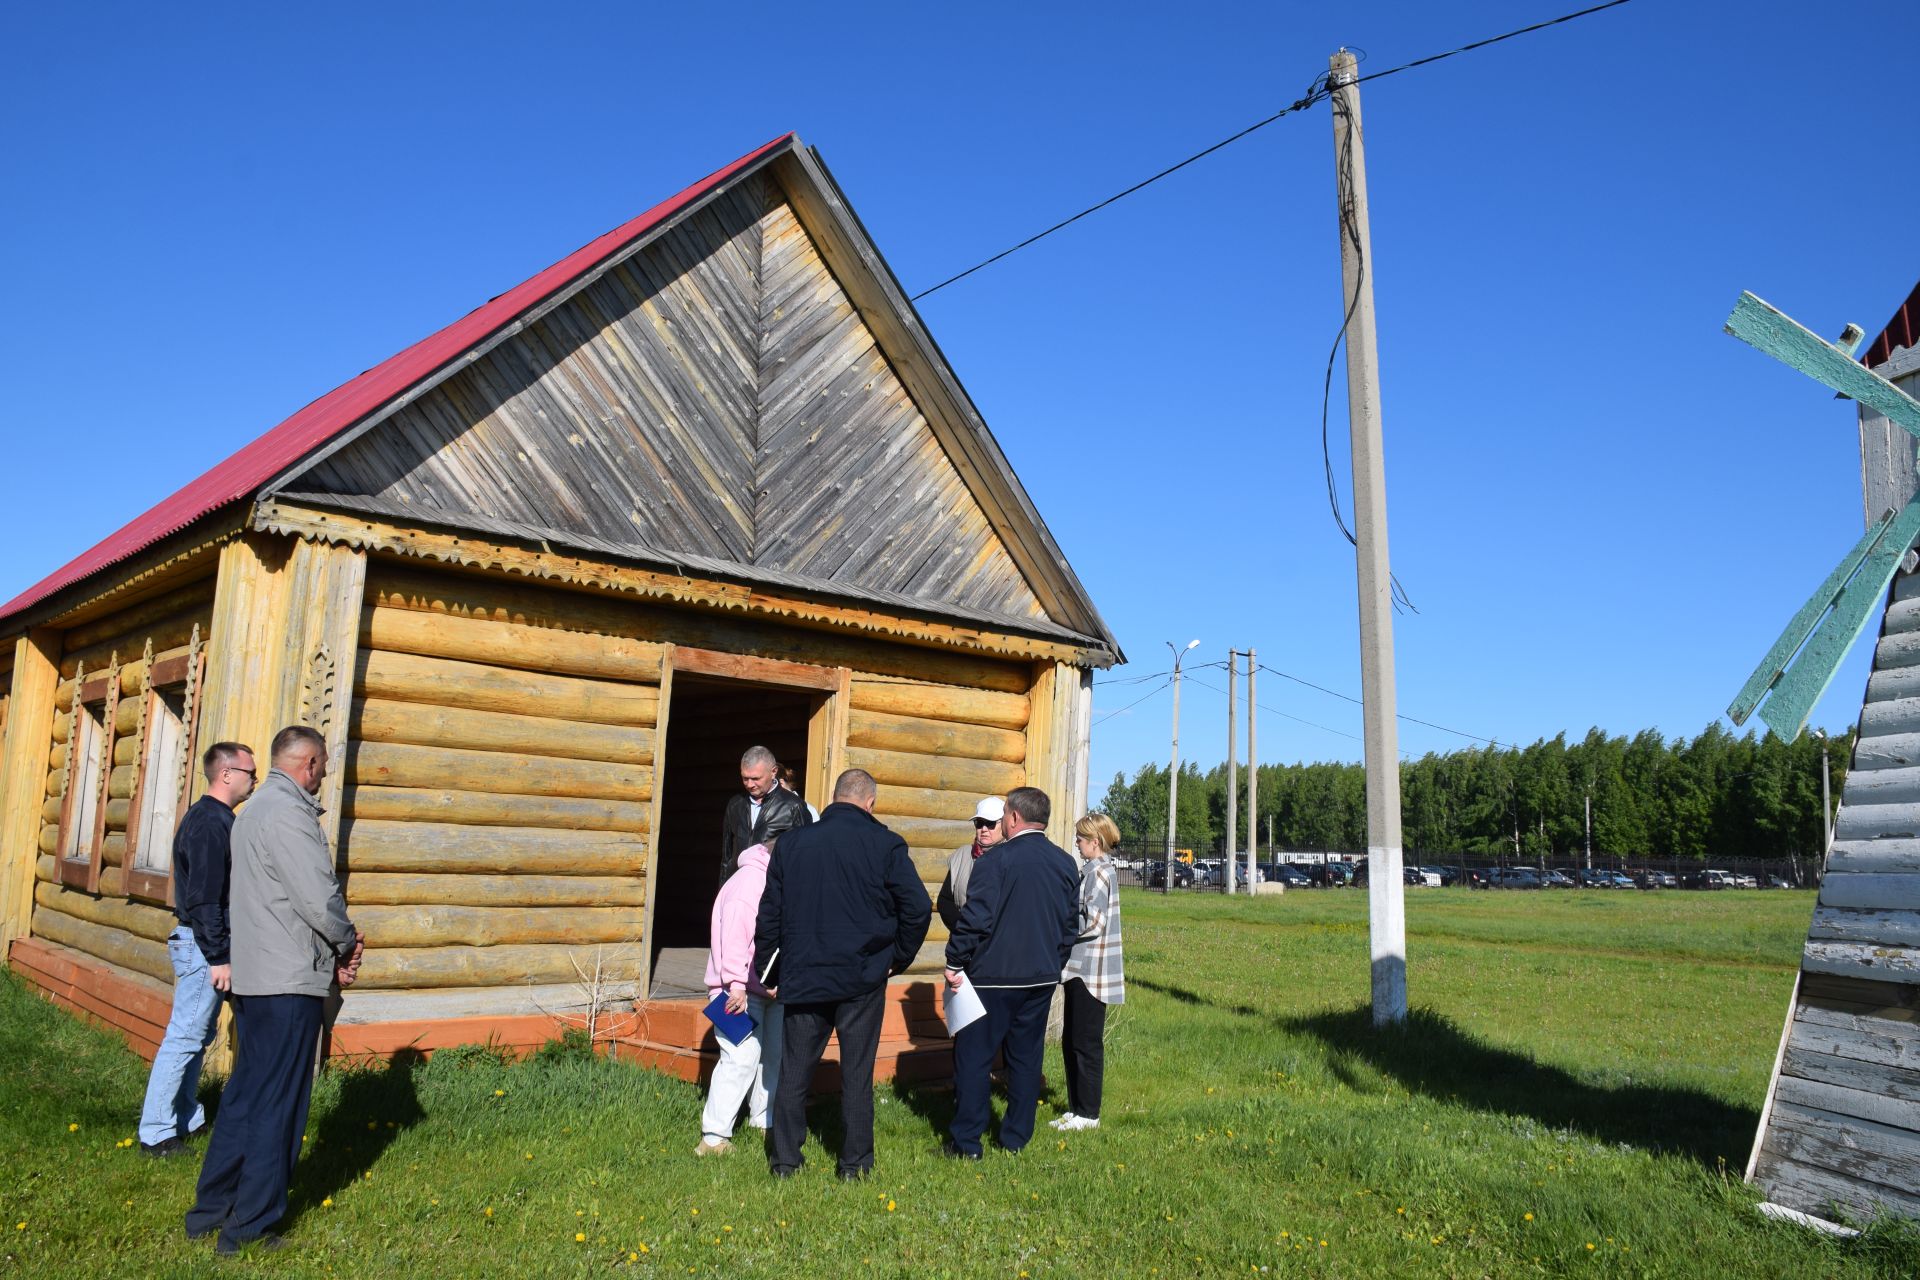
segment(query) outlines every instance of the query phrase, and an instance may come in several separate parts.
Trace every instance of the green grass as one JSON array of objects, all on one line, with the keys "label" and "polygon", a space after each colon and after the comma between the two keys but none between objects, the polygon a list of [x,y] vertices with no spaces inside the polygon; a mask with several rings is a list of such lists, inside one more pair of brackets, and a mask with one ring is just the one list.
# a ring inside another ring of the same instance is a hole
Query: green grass
[{"label": "green grass", "polygon": [[[1841,1243],[1759,1218],[1755,1192],[1740,1183],[1812,899],[1803,893],[1480,893],[1428,890],[1408,894],[1413,1018],[1405,1031],[1377,1035],[1367,1024],[1365,894],[1330,890],[1254,901],[1128,893],[1129,1002],[1112,1017],[1104,1128],[1063,1141],[1046,1128],[1024,1154],[956,1167],[932,1154],[951,1107],[946,1093],[880,1091],[876,1178],[840,1185],[820,1149],[792,1183],[772,1183],[756,1153],[696,1162],[698,1090],[627,1065],[558,1052],[518,1066],[464,1049],[382,1071],[330,1072],[317,1086],[309,1155],[296,1175],[290,1250],[231,1265],[291,1275],[824,1275],[1061,1277],[1159,1275],[1471,1276],[1909,1276],[1920,1272],[1920,1236],[1893,1226]],[[62,1015],[9,978],[0,987],[0,1214],[5,1266],[33,1275],[205,1274],[212,1258],[178,1233],[197,1170],[193,1159],[155,1164],[128,1147],[145,1071],[119,1043]],[[816,1107],[816,1129],[832,1137],[835,1107]]]}]

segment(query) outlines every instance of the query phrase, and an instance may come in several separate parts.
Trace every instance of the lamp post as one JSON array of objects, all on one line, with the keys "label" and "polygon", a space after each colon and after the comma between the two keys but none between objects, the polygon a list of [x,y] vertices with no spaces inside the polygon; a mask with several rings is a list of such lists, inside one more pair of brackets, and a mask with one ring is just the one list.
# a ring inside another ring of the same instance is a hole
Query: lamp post
[{"label": "lamp post", "polygon": [[1172,685],[1173,693],[1171,760],[1169,779],[1169,804],[1165,854],[1163,893],[1170,894],[1174,878],[1175,825],[1177,810],[1177,789],[1179,760],[1178,737],[1180,700],[1181,663],[1186,653],[1201,644],[1196,637],[1183,649],[1176,649],[1171,642],[1165,642],[1174,656]]}]

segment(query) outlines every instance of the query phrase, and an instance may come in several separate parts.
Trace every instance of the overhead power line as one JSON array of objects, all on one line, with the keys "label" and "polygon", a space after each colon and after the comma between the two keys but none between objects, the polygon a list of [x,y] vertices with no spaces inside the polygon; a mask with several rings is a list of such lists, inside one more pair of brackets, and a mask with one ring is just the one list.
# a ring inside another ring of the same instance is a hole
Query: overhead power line
[{"label": "overhead power line", "polygon": [[[1355,705],[1364,705],[1360,699],[1277,669],[1263,663],[1258,663],[1261,670]],[[1471,740],[1486,743],[1491,746],[1507,745],[1496,739],[1455,729],[1416,717],[1400,714],[1399,719]]]},{"label": "overhead power line", "polygon": [[[1315,77],[1302,97],[1281,110],[1096,203],[999,252],[911,296],[911,301],[918,301],[1005,258],[1169,176],[1283,118],[1309,108],[1330,96],[1324,72]],[[1610,0],[1590,7],[1358,77],[1359,84],[1429,65],[1623,5],[1631,0]]]},{"label": "overhead power line", "polygon": [[1124,707],[1116,709],[1103,715],[1097,720],[1093,721],[1089,728],[1096,727],[1107,720],[1139,705],[1171,686],[1170,678],[1167,682],[1148,691],[1145,695]]},{"label": "overhead power line", "polygon": [[[1266,705],[1255,703],[1258,708],[1272,714],[1333,734],[1356,741],[1364,741],[1360,736],[1296,716]],[[1190,676],[1194,683],[1220,694],[1226,697],[1226,690]]]}]

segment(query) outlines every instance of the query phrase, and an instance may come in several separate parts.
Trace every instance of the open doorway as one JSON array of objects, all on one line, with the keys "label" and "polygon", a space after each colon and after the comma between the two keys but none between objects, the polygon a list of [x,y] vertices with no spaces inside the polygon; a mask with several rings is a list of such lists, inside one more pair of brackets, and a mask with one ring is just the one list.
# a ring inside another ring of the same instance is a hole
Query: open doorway
[{"label": "open doorway", "polygon": [[718,888],[724,811],[729,798],[740,792],[740,757],[753,744],[768,747],[783,765],[792,767],[803,798],[820,808],[822,798],[807,794],[809,726],[829,695],[814,689],[799,689],[676,671],[671,687],[666,739],[656,775],[661,790],[651,933],[651,998],[703,995],[711,909]]}]

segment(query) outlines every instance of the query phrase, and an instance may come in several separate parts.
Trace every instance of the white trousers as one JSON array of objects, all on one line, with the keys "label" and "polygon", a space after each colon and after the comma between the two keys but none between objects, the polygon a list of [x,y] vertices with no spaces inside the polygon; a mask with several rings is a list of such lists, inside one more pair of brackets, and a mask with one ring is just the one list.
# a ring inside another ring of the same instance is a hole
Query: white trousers
[{"label": "white trousers", "polygon": [[716,1034],[720,1057],[711,1075],[709,1091],[702,1118],[703,1138],[730,1139],[743,1102],[749,1103],[749,1124],[760,1129],[768,1128],[770,1098],[777,1088],[781,1051],[782,1009],[777,1003],[752,995],[748,997],[749,1011],[756,1021],[754,1033],[736,1046]]}]

